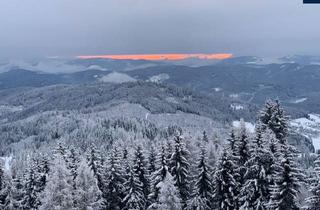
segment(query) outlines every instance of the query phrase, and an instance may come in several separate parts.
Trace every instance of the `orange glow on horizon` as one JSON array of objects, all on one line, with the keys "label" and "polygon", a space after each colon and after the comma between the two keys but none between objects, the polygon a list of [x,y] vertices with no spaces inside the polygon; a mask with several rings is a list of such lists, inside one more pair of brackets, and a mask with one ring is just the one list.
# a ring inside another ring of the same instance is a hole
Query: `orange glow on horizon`
[{"label": "orange glow on horizon", "polygon": [[205,59],[212,60],[221,60],[225,59],[230,58],[234,55],[226,53],[225,53],[221,53],[217,54],[138,54],[118,55],[87,55],[77,56],[77,58],[82,59],[106,59],[127,60],[150,60],[154,61],[159,60],[181,60],[191,58]]}]

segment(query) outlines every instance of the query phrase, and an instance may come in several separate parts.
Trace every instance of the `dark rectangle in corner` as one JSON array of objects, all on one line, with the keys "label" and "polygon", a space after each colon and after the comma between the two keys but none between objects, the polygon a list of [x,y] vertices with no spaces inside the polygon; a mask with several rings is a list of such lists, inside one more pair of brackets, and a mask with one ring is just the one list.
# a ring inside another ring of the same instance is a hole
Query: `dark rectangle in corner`
[{"label": "dark rectangle in corner", "polygon": [[320,4],[320,0],[303,0],[303,3],[306,4]]}]

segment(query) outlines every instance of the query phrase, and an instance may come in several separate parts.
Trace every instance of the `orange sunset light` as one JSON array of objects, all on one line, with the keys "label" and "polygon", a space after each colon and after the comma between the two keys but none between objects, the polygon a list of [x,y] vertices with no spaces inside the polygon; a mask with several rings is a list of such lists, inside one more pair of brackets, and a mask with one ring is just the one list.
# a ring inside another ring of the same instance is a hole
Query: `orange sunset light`
[{"label": "orange sunset light", "polygon": [[137,54],[117,55],[87,55],[77,56],[77,58],[84,59],[109,59],[128,60],[181,60],[191,58],[205,59],[216,60],[221,60],[229,58],[233,57],[232,56],[232,54],[221,53],[219,54]]}]

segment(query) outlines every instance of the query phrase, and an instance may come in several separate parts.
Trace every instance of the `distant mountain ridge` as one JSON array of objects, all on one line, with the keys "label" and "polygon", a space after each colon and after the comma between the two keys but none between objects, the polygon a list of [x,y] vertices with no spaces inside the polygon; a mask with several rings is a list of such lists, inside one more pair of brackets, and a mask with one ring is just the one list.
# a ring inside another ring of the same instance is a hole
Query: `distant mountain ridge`
[{"label": "distant mountain ridge", "polygon": [[[153,66],[145,67],[146,61],[134,61],[134,63],[141,67],[129,71],[119,70],[101,70],[102,63],[97,63],[96,67],[101,66],[95,70],[94,62],[110,62],[112,61],[92,60],[77,60],[73,62],[83,62],[92,67],[87,70],[70,73],[47,73],[16,68],[6,72],[0,73],[0,90],[11,88],[24,87],[40,87],[59,84],[81,84],[100,81],[109,81],[109,79],[104,79],[113,72],[121,72],[121,75],[112,75],[127,77],[124,81],[131,80],[150,81],[170,84],[187,88],[207,94],[220,94],[233,100],[256,104],[260,106],[268,98],[279,98],[283,104],[296,114],[314,113],[320,113],[320,108],[318,105],[320,102],[320,65],[310,64],[305,65],[293,62],[276,64],[258,64],[254,61],[260,61],[259,57],[248,57],[232,58],[207,66],[192,67],[183,65],[163,64],[152,63]],[[117,63],[115,60],[111,63]]]},{"label": "distant mountain ridge", "polygon": [[[79,114],[99,115],[100,112],[107,112],[110,116],[136,118],[142,120],[150,120],[154,119],[159,125],[166,127],[169,120],[171,125],[186,125],[195,130],[196,126],[214,129],[218,126],[222,133],[227,133],[227,129],[236,121],[242,118],[249,122],[255,122],[255,117],[258,111],[258,107],[253,104],[241,102],[236,103],[228,97],[223,97],[219,94],[213,95],[200,94],[189,89],[151,82],[139,82],[113,83],[96,82],[92,83],[73,85],[57,85],[34,88],[26,88],[8,89],[0,91],[0,129],[3,124],[3,129],[15,122],[26,122],[32,119],[36,116],[54,115],[55,112],[60,115]],[[313,151],[313,147],[310,139],[294,132],[289,138],[291,143],[297,146],[302,151]],[[208,120],[211,124],[205,124]],[[163,125],[162,120],[167,122]],[[201,126],[195,125],[201,123]]]}]

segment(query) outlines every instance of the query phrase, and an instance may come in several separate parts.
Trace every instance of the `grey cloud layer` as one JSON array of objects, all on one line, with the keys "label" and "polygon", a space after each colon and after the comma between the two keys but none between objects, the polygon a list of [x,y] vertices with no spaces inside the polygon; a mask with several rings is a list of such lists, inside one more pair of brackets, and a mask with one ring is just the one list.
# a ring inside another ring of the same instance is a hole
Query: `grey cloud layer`
[{"label": "grey cloud layer", "polygon": [[49,56],[57,55],[68,56],[83,54],[155,53],[222,52],[229,52],[237,54],[277,55],[298,53],[320,54],[317,45],[320,35],[320,30],[317,23],[320,18],[320,5],[302,5],[302,0],[170,0],[33,0],[0,0],[0,57]]}]

